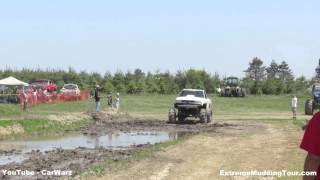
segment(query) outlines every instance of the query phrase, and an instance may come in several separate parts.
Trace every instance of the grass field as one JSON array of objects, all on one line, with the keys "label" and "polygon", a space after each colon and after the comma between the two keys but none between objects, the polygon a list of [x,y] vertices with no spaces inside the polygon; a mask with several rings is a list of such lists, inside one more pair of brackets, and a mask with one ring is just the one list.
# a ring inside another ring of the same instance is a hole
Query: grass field
[{"label": "grass field", "polygon": [[[257,120],[286,120],[291,119],[290,96],[249,96],[245,98],[223,98],[215,96],[211,96],[214,105],[214,119],[219,120],[248,120],[252,119]],[[94,102],[92,99],[87,101],[71,102],[56,104],[45,104],[29,108],[28,112],[22,112],[19,105],[10,105],[0,104],[0,120],[19,120],[23,119],[34,120],[40,119],[43,120],[47,120],[46,116],[54,114],[57,115],[65,113],[79,113],[94,109]],[[175,97],[174,95],[125,95],[121,97],[121,111],[129,114],[133,116],[166,120],[168,111],[173,105]],[[304,109],[304,102],[306,98],[299,98],[299,107],[298,109],[299,113],[298,120],[305,120],[307,117],[303,115]],[[102,99],[102,108],[106,108],[106,99]]]}]

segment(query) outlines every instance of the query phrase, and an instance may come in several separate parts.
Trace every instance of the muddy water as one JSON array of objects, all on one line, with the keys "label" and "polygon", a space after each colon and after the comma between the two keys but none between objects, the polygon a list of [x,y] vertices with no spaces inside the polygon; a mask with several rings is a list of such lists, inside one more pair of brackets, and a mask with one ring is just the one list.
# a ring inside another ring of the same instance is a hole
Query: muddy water
[{"label": "muddy water", "polygon": [[44,153],[58,148],[67,149],[75,149],[79,147],[90,148],[97,148],[102,147],[110,149],[121,149],[128,148],[133,145],[148,144],[154,144],[176,139],[183,134],[175,132],[157,131],[152,132],[148,131],[141,132],[120,132],[111,134],[107,134],[99,136],[95,135],[88,135],[76,134],[59,137],[45,138],[46,139],[41,138],[21,140],[16,140],[0,141],[0,147],[7,146],[14,147],[15,150],[3,153],[0,153],[0,165],[4,165],[13,162],[20,162],[28,158],[28,153],[36,150]]}]

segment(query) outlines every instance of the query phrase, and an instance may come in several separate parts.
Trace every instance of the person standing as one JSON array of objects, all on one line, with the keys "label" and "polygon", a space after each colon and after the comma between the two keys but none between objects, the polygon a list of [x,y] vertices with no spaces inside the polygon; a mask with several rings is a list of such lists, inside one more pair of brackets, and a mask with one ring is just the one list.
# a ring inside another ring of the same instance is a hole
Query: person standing
[{"label": "person standing", "polygon": [[22,93],[22,94],[24,102],[23,107],[23,111],[26,112],[28,107],[28,95],[24,89],[24,87]]},{"label": "person standing", "polygon": [[115,104],[117,112],[118,111],[120,107],[120,93],[116,93]]},{"label": "person standing", "polygon": [[98,85],[96,85],[94,93],[94,96],[96,104],[96,111],[99,112],[100,110],[100,105],[101,107],[100,100],[100,91],[103,89]]},{"label": "person standing", "polygon": [[216,90],[218,94],[219,95],[220,95],[222,90],[221,91],[220,85]]},{"label": "person standing", "polygon": [[33,103],[36,104],[37,104],[37,90],[35,89],[34,88],[32,93],[33,95]]},{"label": "person standing", "polygon": [[301,142],[300,148],[304,150],[308,153],[305,160],[304,167],[304,172],[317,172],[317,175],[311,176],[304,176],[303,179],[306,180],[319,180],[320,178],[320,140],[319,142],[320,134],[320,114],[318,111],[309,122],[307,125],[303,138]]},{"label": "person standing", "polygon": [[112,107],[113,103],[112,94],[113,93],[109,94],[107,99],[109,108],[114,108]]},{"label": "person standing", "polygon": [[295,96],[294,95],[291,101],[291,107],[293,115],[293,119],[296,119],[298,104],[298,98]]}]

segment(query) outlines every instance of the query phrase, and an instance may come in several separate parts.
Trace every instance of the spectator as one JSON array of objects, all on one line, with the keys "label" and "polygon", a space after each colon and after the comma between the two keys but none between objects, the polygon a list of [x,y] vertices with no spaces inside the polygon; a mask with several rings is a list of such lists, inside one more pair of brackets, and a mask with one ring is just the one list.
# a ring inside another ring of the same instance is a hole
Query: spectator
[{"label": "spectator", "polygon": [[23,89],[22,94],[24,102],[23,107],[23,111],[26,112],[28,107],[28,95],[25,91],[23,87]]},{"label": "spectator", "polygon": [[320,113],[318,112],[309,122],[305,131],[305,133],[302,141],[300,147],[308,152],[308,154],[305,161],[304,170],[306,172],[317,172],[317,176],[306,176],[302,179],[307,180],[311,180],[320,179],[320,140],[319,142],[320,134]]},{"label": "spectator", "polygon": [[113,104],[113,101],[112,94],[113,93],[109,94],[107,99],[109,108],[112,108]]},{"label": "spectator", "polygon": [[221,89],[219,86],[216,90],[219,95],[220,95],[222,90]]},{"label": "spectator", "polygon": [[102,88],[98,85],[97,84],[94,92],[94,96],[96,104],[96,111],[99,112],[100,110],[100,105],[101,107],[100,100],[100,91],[104,88]]},{"label": "spectator", "polygon": [[293,115],[293,119],[296,119],[298,104],[298,98],[295,96],[294,95],[291,101],[291,107]]},{"label": "spectator", "polygon": [[33,96],[34,104],[37,104],[37,90],[35,88],[33,91]]},{"label": "spectator", "polygon": [[115,102],[116,110],[118,111],[120,107],[120,93],[117,93],[116,95]]}]

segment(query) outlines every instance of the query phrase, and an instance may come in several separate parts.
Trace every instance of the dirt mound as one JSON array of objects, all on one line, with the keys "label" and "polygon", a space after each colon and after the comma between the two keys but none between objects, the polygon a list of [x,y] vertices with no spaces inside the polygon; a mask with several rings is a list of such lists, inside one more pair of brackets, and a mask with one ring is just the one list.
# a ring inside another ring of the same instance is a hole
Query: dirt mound
[{"label": "dirt mound", "polygon": [[23,127],[19,124],[13,124],[15,125],[4,127],[0,127],[0,137],[3,136],[7,136],[15,134],[23,134],[25,132]]}]

